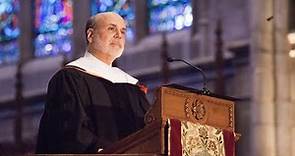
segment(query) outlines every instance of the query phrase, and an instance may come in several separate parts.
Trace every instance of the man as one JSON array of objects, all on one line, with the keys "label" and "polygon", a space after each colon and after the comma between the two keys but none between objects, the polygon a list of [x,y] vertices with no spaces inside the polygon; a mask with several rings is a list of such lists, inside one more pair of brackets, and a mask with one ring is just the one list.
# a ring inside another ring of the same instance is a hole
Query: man
[{"label": "man", "polygon": [[126,26],[124,20],[117,14],[109,12],[98,14],[90,18],[87,23],[86,28],[87,49],[84,56],[68,64],[54,75],[50,81],[48,87],[47,99],[44,112],[40,122],[36,153],[95,153],[102,149],[140,129],[144,127],[143,117],[149,105],[145,97],[145,93],[140,88],[137,84],[138,80],[119,69],[111,66],[113,61],[117,58],[121,56],[124,48]]}]

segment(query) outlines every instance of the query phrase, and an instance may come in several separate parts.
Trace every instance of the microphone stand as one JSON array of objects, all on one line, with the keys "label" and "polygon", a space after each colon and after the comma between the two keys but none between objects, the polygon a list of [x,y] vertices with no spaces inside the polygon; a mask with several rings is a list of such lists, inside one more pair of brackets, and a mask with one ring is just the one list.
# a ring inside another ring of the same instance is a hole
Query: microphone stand
[{"label": "microphone stand", "polygon": [[206,88],[207,83],[207,79],[205,74],[203,70],[200,68],[193,65],[185,60],[181,59],[177,59],[169,57],[167,59],[168,62],[177,62],[175,61],[180,62],[182,62],[199,71],[199,73],[200,71],[203,78],[203,83],[202,94],[209,95],[210,93],[209,89]]}]

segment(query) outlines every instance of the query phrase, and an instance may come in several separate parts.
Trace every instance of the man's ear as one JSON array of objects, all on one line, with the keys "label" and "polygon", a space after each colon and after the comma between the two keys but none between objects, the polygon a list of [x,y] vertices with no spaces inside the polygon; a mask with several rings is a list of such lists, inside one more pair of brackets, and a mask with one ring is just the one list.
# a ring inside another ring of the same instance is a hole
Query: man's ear
[{"label": "man's ear", "polygon": [[87,39],[89,43],[92,43],[93,39],[93,33],[94,29],[93,28],[89,28],[87,31]]}]

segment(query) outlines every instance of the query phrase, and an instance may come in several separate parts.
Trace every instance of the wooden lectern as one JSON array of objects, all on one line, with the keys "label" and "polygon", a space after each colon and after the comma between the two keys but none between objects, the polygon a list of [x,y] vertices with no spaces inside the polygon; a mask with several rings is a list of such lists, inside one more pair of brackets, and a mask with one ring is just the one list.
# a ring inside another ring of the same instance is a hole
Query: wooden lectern
[{"label": "wooden lectern", "polygon": [[[146,114],[145,119],[146,126],[141,130],[115,143],[110,147],[102,151],[101,153],[110,154],[114,153],[119,154],[133,154],[168,155],[169,145],[167,131],[167,123],[168,119],[176,119],[182,121],[188,121],[192,123],[196,123],[210,126],[235,133],[234,123],[234,105],[233,98],[225,97],[221,98],[215,95],[211,94],[208,95],[204,94],[200,91],[175,85],[161,86],[158,91],[156,100],[154,104]],[[235,136],[236,140],[239,138]]]}]

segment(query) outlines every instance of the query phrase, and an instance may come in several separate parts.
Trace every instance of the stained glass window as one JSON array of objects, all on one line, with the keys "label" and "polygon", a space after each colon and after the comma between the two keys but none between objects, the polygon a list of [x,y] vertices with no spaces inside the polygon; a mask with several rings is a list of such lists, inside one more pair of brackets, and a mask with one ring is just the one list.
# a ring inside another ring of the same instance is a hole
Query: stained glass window
[{"label": "stained glass window", "polygon": [[20,30],[18,26],[18,19],[16,15],[19,11],[19,1],[17,0],[0,0],[0,64],[16,62],[19,58],[19,46],[17,40],[20,34]]},{"label": "stained glass window", "polygon": [[129,0],[92,0],[91,10],[92,14],[93,15],[97,13],[104,12],[109,12],[107,11],[115,12],[122,16],[125,20],[127,22],[127,26],[126,37],[128,41],[133,41],[135,35],[134,32],[135,20],[135,16],[134,3]]},{"label": "stained glass window", "polygon": [[35,20],[34,22],[36,34],[35,43],[35,56],[39,57],[42,56],[49,56],[56,55],[62,53],[68,54],[71,50],[71,35],[73,31],[72,26],[73,15],[72,4],[72,0],[35,0]]},{"label": "stained glass window", "polygon": [[186,27],[191,27],[193,18],[192,13],[191,0],[148,0],[149,18],[149,29],[151,33],[166,31],[169,31],[180,30]]}]

